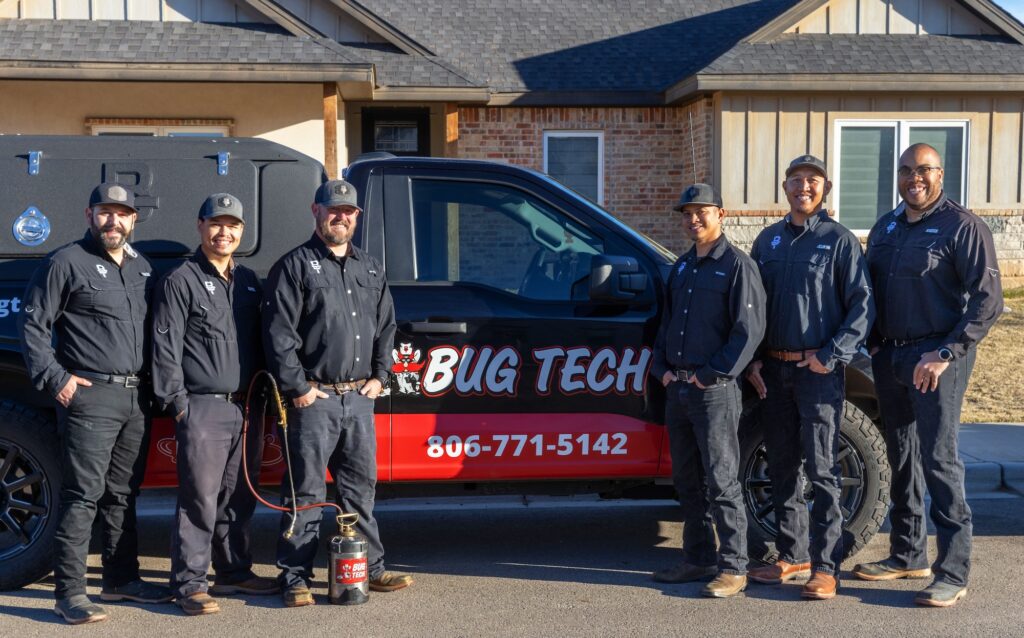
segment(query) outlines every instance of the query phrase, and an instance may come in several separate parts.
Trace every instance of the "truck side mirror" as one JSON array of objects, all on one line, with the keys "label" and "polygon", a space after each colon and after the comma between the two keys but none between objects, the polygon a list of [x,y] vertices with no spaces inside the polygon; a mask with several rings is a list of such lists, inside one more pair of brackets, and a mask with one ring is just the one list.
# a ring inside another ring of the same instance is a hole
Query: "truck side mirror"
[{"label": "truck side mirror", "polygon": [[590,291],[590,299],[596,301],[625,302],[635,300],[646,291],[648,284],[647,274],[641,269],[637,259],[631,257],[604,255],[593,255],[591,262]]}]

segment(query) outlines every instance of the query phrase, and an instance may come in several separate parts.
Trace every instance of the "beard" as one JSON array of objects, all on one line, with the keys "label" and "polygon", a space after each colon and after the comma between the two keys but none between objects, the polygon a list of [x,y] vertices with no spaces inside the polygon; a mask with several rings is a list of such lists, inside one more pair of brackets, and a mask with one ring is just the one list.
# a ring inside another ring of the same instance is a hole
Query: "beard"
[{"label": "beard", "polygon": [[102,245],[105,250],[115,250],[123,247],[126,242],[127,235],[123,228],[117,225],[109,225],[101,228],[91,224],[91,232],[94,238]]},{"label": "beard", "polygon": [[342,224],[334,225],[327,221],[321,221],[318,225],[318,229],[323,240],[328,246],[339,246],[348,243],[354,235],[355,227],[354,223],[348,226]]}]

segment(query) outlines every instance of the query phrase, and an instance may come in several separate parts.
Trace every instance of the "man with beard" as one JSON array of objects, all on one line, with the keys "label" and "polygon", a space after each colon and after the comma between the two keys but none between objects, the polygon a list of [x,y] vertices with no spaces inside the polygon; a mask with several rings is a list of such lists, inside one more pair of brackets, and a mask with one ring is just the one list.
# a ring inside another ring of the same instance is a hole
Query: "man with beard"
[{"label": "man with beard", "polygon": [[[926,144],[913,144],[900,156],[896,182],[903,202],[874,225],[868,239],[867,256],[879,315],[871,337],[872,365],[892,472],[890,523],[890,556],[882,561],[857,565],[852,572],[860,579],[871,581],[929,577],[934,571],[933,583],[916,595],[915,602],[924,606],[949,607],[965,596],[970,566],[972,515],[965,498],[964,467],[957,450],[961,405],[976,356],[976,347],[1004,308],[993,237],[985,221],[947,197],[942,188],[944,172],[938,151]],[[927,529],[924,519],[924,487],[931,497],[930,513],[936,529],[938,556],[930,569],[927,556]]]},{"label": "man with beard", "polygon": [[[809,154],[792,160],[782,185],[790,207],[789,215],[759,233],[750,255],[758,264],[768,299],[768,324],[761,358],[750,363],[747,376],[763,400],[761,407],[766,425],[765,441],[779,531],[776,542],[780,557],[774,564],[752,568],[749,577],[760,583],[777,584],[801,576],[812,576],[802,589],[804,599],[831,599],[837,594],[839,568],[843,553],[840,472],[838,461],[839,432],[845,398],[845,368],[865,339],[874,316],[867,269],[857,236],[830,217],[822,205],[831,188],[824,162]],[[802,466],[815,494],[810,516],[804,498],[800,470]]]},{"label": "man with beard", "polygon": [[[360,213],[355,187],[343,180],[332,180],[318,187],[312,209],[316,230],[310,240],[283,256],[273,267],[268,278],[263,327],[268,366],[290,403],[288,436],[294,471],[281,482],[285,505],[291,507],[290,481],[294,482],[298,507],[325,500],[325,470],[330,470],[335,482],[338,503],[345,511],[359,514],[357,529],[368,541],[368,582],[373,591],[393,591],[411,585],[412,577],[384,570],[383,549],[373,511],[377,473],[373,403],[388,380],[395,327],[393,303],[381,263],[351,243]],[[277,558],[285,606],[296,607],[315,604],[309,589],[318,542],[321,511],[317,508],[300,512],[294,522],[287,513],[282,518],[282,531],[293,527],[295,534],[278,541]]]},{"label": "man with beard", "polygon": [[212,590],[213,594],[274,594],[279,590],[275,580],[253,575],[248,526],[256,504],[242,473],[242,454],[250,453],[254,474],[258,474],[257,457],[242,447],[243,411],[249,382],[263,364],[260,324],[261,283],[255,273],[232,259],[244,232],[243,205],[237,198],[225,192],[208,196],[199,213],[198,227],[201,243],[194,256],[171,272],[161,282],[154,305],[153,380],[156,397],[175,415],[179,488],[175,524],[171,546],[171,586],[177,603],[188,616],[218,613],[219,605],[208,593],[207,571],[212,559],[216,575]]},{"label": "man with beard", "polygon": [[169,589],[141,581],[139,573],[135,502],[144,473],[147,450],[150,392],[141,376],[147,365],[147,311],[153,279],[150,263],[125,242],[137,219],[133,193],[118,183],[104,183],[93,189],[85,214],[90,228],[83,239],[52,252],[28,284],[19,323],[24,359],[35,386],[55,397],[62,457],[62,477],[59,520],[55,540],[55,612],[72,625],[105,620],[106,612],[86,597],[86,564],[92,525],[98,511],[102,524],[102,600],[155,603],[171,601]]},{"label": "man with beard", "polygon": [[[683,513],[683,563],[654,573],[655,581],[677,583],[716,577],[701,590],[704,596],[724,598],[736,595],[745,590],[747,565],[746,518],[739,479],[739,453],[738,430],[742,399],[737,377],[748,364],[763,337],[765,295],[755,263],[743,252],[730,244],[721,229],[725,214],[720,197],[709,184],[694,184],[684,191],[675,210],[680,212],[686,232],[695,245],[675,263],[667,287],[665,306],[654,348],[651,372],[667,389],[666,419],[674,480]],[[716,553],[715,530],[721,545]]]}]

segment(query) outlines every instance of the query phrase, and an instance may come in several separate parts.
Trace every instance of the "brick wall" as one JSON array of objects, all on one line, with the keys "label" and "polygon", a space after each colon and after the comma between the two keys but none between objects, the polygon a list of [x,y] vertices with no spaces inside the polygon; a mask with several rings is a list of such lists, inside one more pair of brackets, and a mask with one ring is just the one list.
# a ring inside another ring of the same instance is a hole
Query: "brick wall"
[{"label": "brick wall", "polygon": [[671,215],[671,210],[682,189],[694,181],[709,181],[712,175],[713,109],[711,99],[706,99],[683,107],[626,108],[460,107],[458,114],[458,139],[449,149],[454,157],[503,161],[539,170],[543,169],[543,134],[549,130],[601,130],[604,134],[604,206],[627,223],[678,252],[684,245],[681,230]]}]

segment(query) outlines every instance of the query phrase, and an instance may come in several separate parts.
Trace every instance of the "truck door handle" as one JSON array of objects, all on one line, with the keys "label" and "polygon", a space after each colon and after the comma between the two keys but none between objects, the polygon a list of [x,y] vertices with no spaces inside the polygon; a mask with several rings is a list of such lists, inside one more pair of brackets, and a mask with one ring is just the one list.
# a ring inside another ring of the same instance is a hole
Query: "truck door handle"
[{"label": "truck door handle", "polygon": [[431,333],[438,334],[465,334],[467,330],[466,322],[436,322],[427,321],[423,322],[403,322],[400,326],[404,332],[415,334],[427,334]]}]

